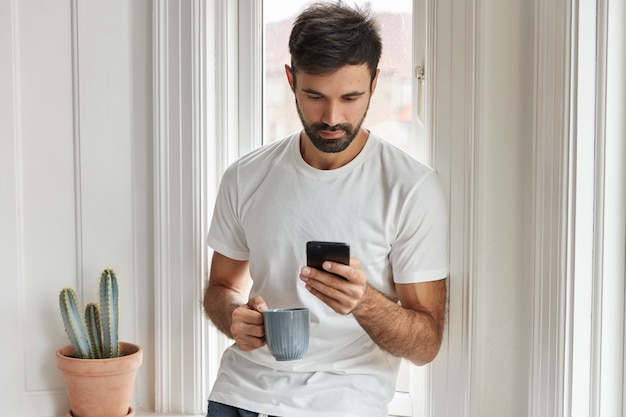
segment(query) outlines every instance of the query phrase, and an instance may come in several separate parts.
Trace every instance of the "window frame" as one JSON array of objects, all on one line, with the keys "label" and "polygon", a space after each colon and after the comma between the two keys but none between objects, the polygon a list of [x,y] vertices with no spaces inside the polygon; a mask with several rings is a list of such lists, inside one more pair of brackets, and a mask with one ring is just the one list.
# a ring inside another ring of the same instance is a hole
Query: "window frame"
[{"label": "window frame", "polygon": [[[230,71],[240,58],[230,53],[238,44],[237,32],[228,32],[239,23],[239,3],[223,0],[176,2],[154,0],[154,242],[155,247],[154,306],[154,351],[146,351],[146,362],[153,364],[154,398],[147,399],[160,415],[178,413],[204,415],[210,377],[215,374],[222,349],[219,332],[209,325],[197,303],[189,303],[188,293],[200,300],[209,266],[205,236],[217,184],[226,165],[241,151],[254,146],[253,142],[239,143],[236,96],[238,81]],[[455,8],[455,0],[426,0],[428,13],[427,117],[433,141],[428,153],[441,178],[449,199],[451,225],[450,250],[449,310],[443,345],[424,382],[424,416],[467,417],[481,412],[472,395],[477,388],[474,350],[477,326],[474,305],[478,290],[474,282],[480,271],[474,246],[481,239],[476,229],[481,225],[475,195],[481,191],[475,174],[482,150],[474,138],[479,134],[480,105],[476,92],[480,87],[476,59],[480,1],[470,0]],[[569,251],[574,243],[571,219],[567,217],[575,207],[571,200],[552,205],[548,198],[567,195],[574,181],[572,159],[567,169],[558,169],[562,157],[571,158],[572,154],[564,151],[564,136],[573,142],[575,113],[576,101],[545,88],[538,81],[567,80],[577,69],[573,60],[562,61],[578,32],[576,2],[567,10],[567,2],[560,1],[558,9],[538,0],[534,2],[537,27],[535,42],[535,111],[539,117],[545,109],[554,112],[535,121],[533,167],[533,247],[537,256],[532,261],[534,286],[532,366],[529,382],[528,415],[570,415],[572,377],[572,325],[575,320],[572,275],[563,273],[573,266]],[[616,365],[604,360],[606,324],[600,319],[609,305],[603,305],[600,291],[613,296],[619,294],[603,282],[603,259],[596,259],[593,333],[589,337],[594,346],[590,374],[594,378],[585,390],[595,413],[606,401],[621,402],[618,394],[596,390]],[[596,94],[600,130],[593,133],[602,139],[623,135],[617,111],[624,106],[605,106],[606,96],[623,104],[624,98],[611,95],[623,90],[621,60],[609,60],[603,50],[596,86],[603,90]],[[591,0],[602,12],[600,46],[613,54],[611,39],[623,39],[625,13],[607,12],[608,0]],[[614,142],[606,142],[602,152],[609,157],[597,167],[598,190],[607,184],[600,175],[616,168]],[[614,237],[612,228],[597,215],[594,245],[612,248],[603,238]],[[610,355],[622,363],[623,376],[624,344]],[[542,247],[544,230],[551,239],[550,246]],[[614,189],[623,190],[623,181],[607,183]],[[603,194],[598,192],[594,205],[602,208]],[[567,83],[566,87],[575,98],[578,87]],[[552,293],[559,290],[560,304],[553,304]],[[623,310],[623,298],[611,301]],[[565,338],[550,329],[566,329]],[[552,174],[538,170],[542,167],[554,167]],[[623,331],[623,313],[617,325]],[[564,233],[548,234],[558,228]],[[606,88],[616,82],[618,88]]]},{"label": "window frame", "polygon": [[[154,55],[154,225],[155,255],[154,312],[154,398],[149,400],[157,413],[180,413],[202,415],[206,412],[206,397],[217,371],[221,353],[230,342],[212,326],[195,303],[188,303],[181,296],[192,292],[195,299],[201,300],[210,265],[205,237],[219,180],[226,167],[241,153],[254,147],[255,143],[242,137],[238,120],[240,106],[239,71],[241,54],[235,53],[241,41],[237,27],[242,22],[238,12],[250,3],[225,0],[192,0],[188,3],[155,0],[153,17]],[[443,58],[434,54],[436,39],[444,45],[453,45],[452,36],[458,37],[456,51],[464,59],[473,56],[473,8],[452,8],[450,1],[414,0],[426,3],[428,44],[426,58],[425,119],[430,122],[427,133],[433,137],[432,147],[424,153],[431,156],[432,164],[440,173],[448,195],[453,192],[462,197],[460,206],[452,205],[453,241],[460,250],[458,258],[452,257],[460,279],[450,280],[450,314],[441,352],[420,383],[426,400],[412,404],[416,415],[458,416],[467,415],[471,361],[471,273],[467,273],[470,242],[472,238],[470,223],[472,183],[463,179],[466,172],[473,169],[472,146],[452,146],[450,142],[456,134],[472,143],[472,118],[466,116],[473,103],[473,88],[462,87],[453,107],[448,94],[435,98],[436,88],[447,92],[452,78],[460,85],[472,85],[473,61],[452,73],[436,74],[435,63]],[[453,30],[453,22],[459,20],[469,22],[465,31]],[[456,111],[435,112],[434,104],[437,99],[443,108]],[[451,159],[470,161],[470,166],[451,164]],[[461,167],[462,171],[452,172],[452,165]],[[450,119],[463,120],[457,125],[450,123]],[[452,125],[457,127],[456,132],[446,132]],[[442,126],[441,135],[437,135],[436,125]],[[189,250],[180,251],[183,241]],[[452,181],[451,176],[460,176],[461,180]],[[443,14],[436,12],[443,6]]]},{"label": "window frame", "polygon": [[[216,0],[217,20],[222,23],[217,25],[217,39],[222,39],[217,44],[216,86],[223,86],[216,91],[219,100],[228,104],[217,108],[216,115],[218,119],[218,137],[228,138],[230,144],[222,144],[221,160],[216,164],[222,171],[238,157],[262,145],[263,123],[263,78],[264,72],[262,51],[264,51],[262,2],[255,3],[256,7],[250,7],[249,1],[241,0],[235,2]],[[427,406],[428,366],[420,368],[411,365],[410,372],[410,392],[397,392],[389,407],[390,415],[422,417],[426,415]],[[428,28],[432,26],[427,23],[428,18],[434,18],[434,13],[428,14],[429,5],[427,0],[413,0],[413,10],[419,10],[423,13],[413,13],[413,36],[422,36],[423,42],[413,42],[413,69],[423,65],[426,73],[433,72],[429,54]],[[413,108],[422,110],[419,118],[424,126],[416,127],[417,116],[413,114],[412,133],[418,128],[428,132],[431,127],[430,114],[432,95],[425,86],[425,82],[418,86],[418,75],[416,70],[412,92]],[[209,343],[207,348],[211,358],[219,359],[228,342],[224,335],[212,332],[214,343]],[[432,145],[429,140],[424,140],[422,153],[427,164],[432,164]],[[209,387],[214,381],[216,375],[210,375]],[[425,132],[424,137],[432,137]]]}]

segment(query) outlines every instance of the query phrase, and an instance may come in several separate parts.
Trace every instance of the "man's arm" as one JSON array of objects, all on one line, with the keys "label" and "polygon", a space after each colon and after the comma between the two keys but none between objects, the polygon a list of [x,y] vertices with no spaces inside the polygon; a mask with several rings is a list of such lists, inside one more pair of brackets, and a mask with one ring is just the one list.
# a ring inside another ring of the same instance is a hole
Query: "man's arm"
[{"label": "man's arm", "polygon": [[411,284],[397,284],[396,288],[401,304],[394,303],[368,284],[364,299],[352,312],[357,321],[381,348],[397,356],[406,358],[417,365],[424,365],[432,361],[436,356],[441,346],[445,317],[446,289],[446,279],[436,281]]},{"label": "man's arm", "polygon": [[248,300],[251,281],[248,268],[248,261],[238,261],[227,257],[215,251],[212,260],[210,278],[205,290],[203,303],[206,314],[220,331],[234,340],[240,349],[247,351],[255,349],[265,344],[262,312],[267,308],[262,298],[258,297]]},{"label": "man's arm", "polygon": [[340,314],[352,314],[362,327],[381,348],[396,356],[406,358],[417,365],[424,365],[432,361],[438,353],[442,339],[445,317],[446,291],[446,280],[411,284],[397,284],[396,288],[400,304],[391,300],[369,285],[357,258],[352,258],[349,266],[328,262],[324,263],[324,269],[347,278],[343,280],[325,272],[306,267],[302,270],[301,279],[307,283],[307,289]]}]

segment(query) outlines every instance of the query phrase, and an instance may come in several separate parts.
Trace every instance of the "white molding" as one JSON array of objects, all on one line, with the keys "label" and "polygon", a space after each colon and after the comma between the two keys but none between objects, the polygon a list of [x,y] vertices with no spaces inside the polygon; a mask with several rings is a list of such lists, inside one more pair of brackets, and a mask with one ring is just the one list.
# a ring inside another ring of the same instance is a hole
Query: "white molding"
[{"label": "white molding", "polygon": [[[81,149],[80,106],[79,58],[78,7],[78,0],[72,0],[70,4],[71,18],[72,84],[72,102],[73,132],[74,160],[74,181],[75,197],[74,202],[75,218],[76,260],[76,277],[80,277],[84,275],[83,259],[83,228],[82,219],[83,215],[81,194],[82,190],[81,159],[80,161]],[[83,283],[81,279],[76,279],[75,288],[78,294],[85,298],[83,290]]]},{"label": "white molding", "polygon": [[167,56],[167,14],[165,10],[167,3],[163,1],[154,1],[154,80],[155,84],[154,95],[154,102],[155,108],[154,115],[155,125],[154,168],[155,188],[154,192],[155,204],[154,210],[155,224],[155,375],[155,408],[160,411],[169,407],[169,403],[166,399],[170,390],[168,382],[170,378],[166,343],[171,337],[171,331],[169,323],[168,301],[166,297],[167,279],[167,272],[169,268],[169,215],[167,211],[169,196],[168,177],[169,179],[167,138],[168,126],[168,107],[166,86],[168,73]]},{"label": "white molding", "polygon": [[[192,39],[191,68],[193,75],[191,79],[192,109],[192,188],[193,192],[192,213],[193,225],[191,231],[193,238],[193,272],[192,279],[194,299],[201,300],[204,290],[205,281],[208,277],[208,267],[206,238],[208,205],[207,150],[207,114],[210,109],[207,105],[207,98],[206,43],[207,37],[206,30],[206,2],[202,0],[192,0]],[[194,360],[191,365],[193,369],[194,404],[186,409],[195,411],[204,410],[204,401],[208,394],[207,376],[207,358],[208,334],[201,304],[194,309],[193,319],[194,343],[192,348]]]},{"label": "white molding", "polygon": [[[229,139],[217,142],[216,167],[218,180],[227,166],[237,158],[260,146],[262,142],[263,115],[261,103],[263,98],[262,90],[263,64],[263,40],[261,36],[263,23],[260,7],[250,7],[249,0],[230,1],[226,0],[215,0],[214,10],[216,14],[215,33],[220,35],[215,38],[215,88],[216,116],[216,129],[217,137]],[[239,68],[258,68],[258,71],[239,71]]]},{"label": "white molding", "polygon": [[568,274],[571,283],[568,289],[568,305],[565,318],[566,364],[564,379],[566,388],[564,395],[563,416],[571,416],[578,412],[585,412],[589,410],[590,377],[591,365],[591,320],[592,277],[593,228],[593,215],[581,216],[576,213],[593,213],[593,179],[594,161],[593,153],[594,142],[587,139],[595,137],[593,124],[595,105],[594,101],[578,98],[593,96],[595,88],[595,64],[588,56],[595,56],[595,18],[587,18],[595,14],[595,4],[587,2],[575,4],[572,13],[572,98],[572,141],[570,161],[570,232]]},{"label": "white molding", "polygon": [[239,154],[238,140],[239,136],[238,112],[239,106],[238,77],[237,70],[239,57],[231,51],[237,51],[237,46],[239,42],[237,16],[238,3],[226,0],[215,0],[215,20],[214,25],[215,41],[215,95],[214,99],[215,105],[215,132],[216,136],[215,145],[216,149],[215,160],[215,183],[217,184],[228,164],[233,161]]},{"label": "white molding", "polygon": [[622,415],[624,408],[624,322],[625,318],[624,281],[624,241],[626,218],[626,204],[623,190],[626,181],[623,113],[626,103],[626,90],[623,75],[625,69],[622,43],[626,18],[626,9],[621,2],[611,2],[611,11],[607,0],[574,3],[563,1],[545,3],[540,0],[535,3],[537,15],[535,109],[535,229],[534,234],[535,258],[533,334],[529,416]]},{"label": "white molding", "polygon": [[206,36],[204,3],[200,0],[184,3],[154,0],[154,87],[155,151],[154,158],[155,196],[155,408],[157,412],[201,413],[206,399],[205,367],[206,327],[201,325],[204,320],[201,307],[202,288],[207,266],[203,232],[206,228],[207,193],[206,174],[206,118],[203,113],[207,111],[206,88],[206,69],[203,60]]},{"label": "white molding", "polygon": [[448,320],[440,353],[431,366],[426,387],[430,400],[426,416],[449,417],[469,417],[472,413],[472,396],[474,357],[473,353],[475,321],[473,310],[476,288],[474,281],[476,271],[474,247],[476,243],[475,228],[476,219],[475,200],[476,189],[475,144],[478,111],[476,107],[477,75],[476,65],[477,43],[476,0],[468,0],[461,5],[453,0],[428,1],[428,12],[430,28],[428,54],[432,67],[429,88],[431,112],[431,123],[433,165],[441,177],[449,199],[450,221],[450,264]]},{"label": "white molding", "polygon": [[626,106],[626,84],[623,77],[626,66],[626,52],[623,47],[626,19],[626,8],[623,2],[611,2],[607,0],[597,0],[596,65],[595,153],[596,157],[594,209],[595,222],[594,238],[592,328],[590,415],[594,417],[608,415],[624,415],[625,365],[624,333],[625,309],[625,272],[626,198],[624,192],[626,185],[626,144],[626,128],[623,117]]},{"label": "white molding", "polygon": [[243,155],[262,145],[263,121],[263,76],[264,72],[263,51],[263,37],[258,35],[264,34],[263,19],[261,7],[250,7],[249,0],[239,0],[238,16],[239,20],[240,35],[238,49],[239,68],[254,68],[259,70],[251,71],[239,71],[239,106],[238,113],[241,132],[239,139],[239,155]]},{"label": "white molding", "polygon": [[605,197],[606,130],[607,66],[608,7],[607,0],[595,0],[597,17],[596,22],[596,66],[595,71],[594,154],[594,194],[593,247],[594,255],[592,261],[592,290],[591,301],[592,309],[590,366],[589,415],[593,417],[602,417],[603,389],[603,370],[607,368],[603,357],[604,325],[604,283],[605,273],[604,269]]},{"label": "white molding", "polygon": [[533,226],[531,242],[533,249],[533,309],[531,353],[531,366],[529,382],[529,416],[562,416],[564,403],[569,387],[565,380],[566,362],[569,355],[566,342],[566,322],[567,302],[570,291],[568,273],[570,260],[569,245],[570,239],[569,232],[570,142],[570,102],[572,14],[571,2],[563,0],[547,2],[536,0],[535,5],[536,36],[535,41],[534,127],[533,182]]}]

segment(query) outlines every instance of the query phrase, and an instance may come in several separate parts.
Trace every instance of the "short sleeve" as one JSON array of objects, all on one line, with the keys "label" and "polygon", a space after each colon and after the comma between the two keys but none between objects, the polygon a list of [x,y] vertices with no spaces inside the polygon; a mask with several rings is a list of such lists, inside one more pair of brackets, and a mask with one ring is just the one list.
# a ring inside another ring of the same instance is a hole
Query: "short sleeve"
[{"label": "short sleeve", "polygon": [[390,259],[395,283],[413,283],[437,280],[447,277],[449,273],[448,240],[449,219],[447,205],[444,193],[436,172],[432,171],[421,180],[407,197],[404,203],[400,217],[397,236],[392,246],[390,254]]},{"label": "short sleeve", "polygon": [[235,163],[227,169],[222,177],[216,200],[211,223],[207,239],[207,244],[217,252],[232,259],[239,260],[249,260],[249,250],[247,245],[245,233],[242,227],[238,203],[238,178],[237,171],[238,165]]}]

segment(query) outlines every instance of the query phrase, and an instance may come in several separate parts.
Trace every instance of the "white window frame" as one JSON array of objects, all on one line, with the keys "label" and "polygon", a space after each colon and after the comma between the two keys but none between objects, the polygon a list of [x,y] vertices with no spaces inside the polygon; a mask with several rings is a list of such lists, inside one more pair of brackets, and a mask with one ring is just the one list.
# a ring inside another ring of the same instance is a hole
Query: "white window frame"
[{"label": "white window frame", "polygon": [[[236,158],[262,145],[263,119],[263,76],[264,72],[262,52],[264,48],[261,2],[255,3],[256,7],[251,7],[248,0],[229,1],[217,1],[218,11],[218,37],[223,41],[218,43],[216,84],[222,86],[218,93],[222,101],[229,104],[216,113],[223,121],[222,125],[223,133],[217,136],[230,139],[230,145],[222,147],[230,151],[221,155],[222,161],[216,165],[222,170]],[[425,386],[427,385],[428,367],[410,367],[410,392],[406,393],[397,392],[389,407],[390,415],[423,417],[428,403]],[[413,0],[413,8],[421,13],[414,13],[414,35],[422,38],[424,42],[414,42],[414,60],[413,67],[424,66],[427,73],[431,71],[430,62],[427,56],[427,0]],[[413,92],[413,108],[420,110],[419,117],[426,131],[430,126],[428,111],[431,107],[427,103],[433,96],[426,91],[425,83],[419,85],[416,71]],[[223,335],[218,335],[219,343],[209,344],[208,348],[212,358],[219,358],[227,341]],[[422,152],[426,157],[426,163],[432,163],[430,141],[425,140]]]},{"label": "white window frame", "polygon": [[[224,168],[238,156],[260,145],[260,117],[250,99],[241,100],[241,92],[255,83],[237,70],[252,56],[250,66],[260,68],[259,46],[250,33],[238,31],[238,25],[253,28],[258,17],[245,0],[192,0],[188,2],[154,0],[154,57],[155,149],[154,162],[155,184],[155,349],[154,356],[155,412],[169,415],[176,413],[203,415],[209,390],[216,373],[221,353],[230,342],[208,323],[197,303],[187,303],[190,292],[199,302],[205,283],[198,277],[208,278],[208,262],[205,236],[218,182]],[[427,135],[433,137],[432,145],[424,152],[441,175],[448,194],[461,197],[451,204],[452,241],[451,266],[456,278],[450,280],[449,315],[442,348],[438,357],[414,386],[413,397],[425,396],[411,405],[414,416],[467,416],[469,408],[472,328],[471,302],[473,295],[472,284],[471,243],[473,147],[474,35],[473,1],[465,8],[452,8],[452,0],[414,0],[427,10],[427,46],[425,54],[426,77],[424,103]],[[454,71],[437,73],[435,67],[437,60],[446,61],[452,54],[434,54],[436,41],[448,46],[455,43],[455,52],[467,62],[459,66],[442,65]],[[461,89],[453,98],[448,93],[452,78]],[[454,28],[458,21],[465,22],[465,31]],[[441,108],[456,111],[434,111],[436,100]],[[251,89],[252,98],[260,96],[260,91]],[[452,146],[456,136],[464,145]],[[240,121],[244,117],[250,122],[247,126]],[[243,128],[254,133],[245,136]],[[445,93],[435,97],[436,89]]]},{"label": "white window frame", "polygon": [[572,107],[571,160],[570,182],[572,191],[570,231],[571,259],[568,277],[569,288],[566,315],[567,332],[565,362],[569,382],[563,400],[563,415],[568,417],[622,415],[626,412],[626,367],[625,331],[626,227],[626,125],[622,122],[626,104],[626,82],[623,75],[626,70],[626,50],[622,47],[626,34],[626,3],[606,0],[580,0],[572,12],[572,20],[578,29],[572,40],[575,61],[572,86],[577,105]]},{"label": "white window frame", "polygon": [[606,415],[623,415],[626,405],[624,330],[625,318],[625,268],[626,200],[623,195],[626,184],[626,128],[622,122],[626,101],[626,54],[622,46],[626,31],[626,5],[622,2],[592,0],[545,2],[539,0],[535,3],[538,23],[536,34],[537,67],[535,89],[535,159],[534,176],[535,219],[534,242],[535,252],[533,337],[528,416],[599,417]]}]

